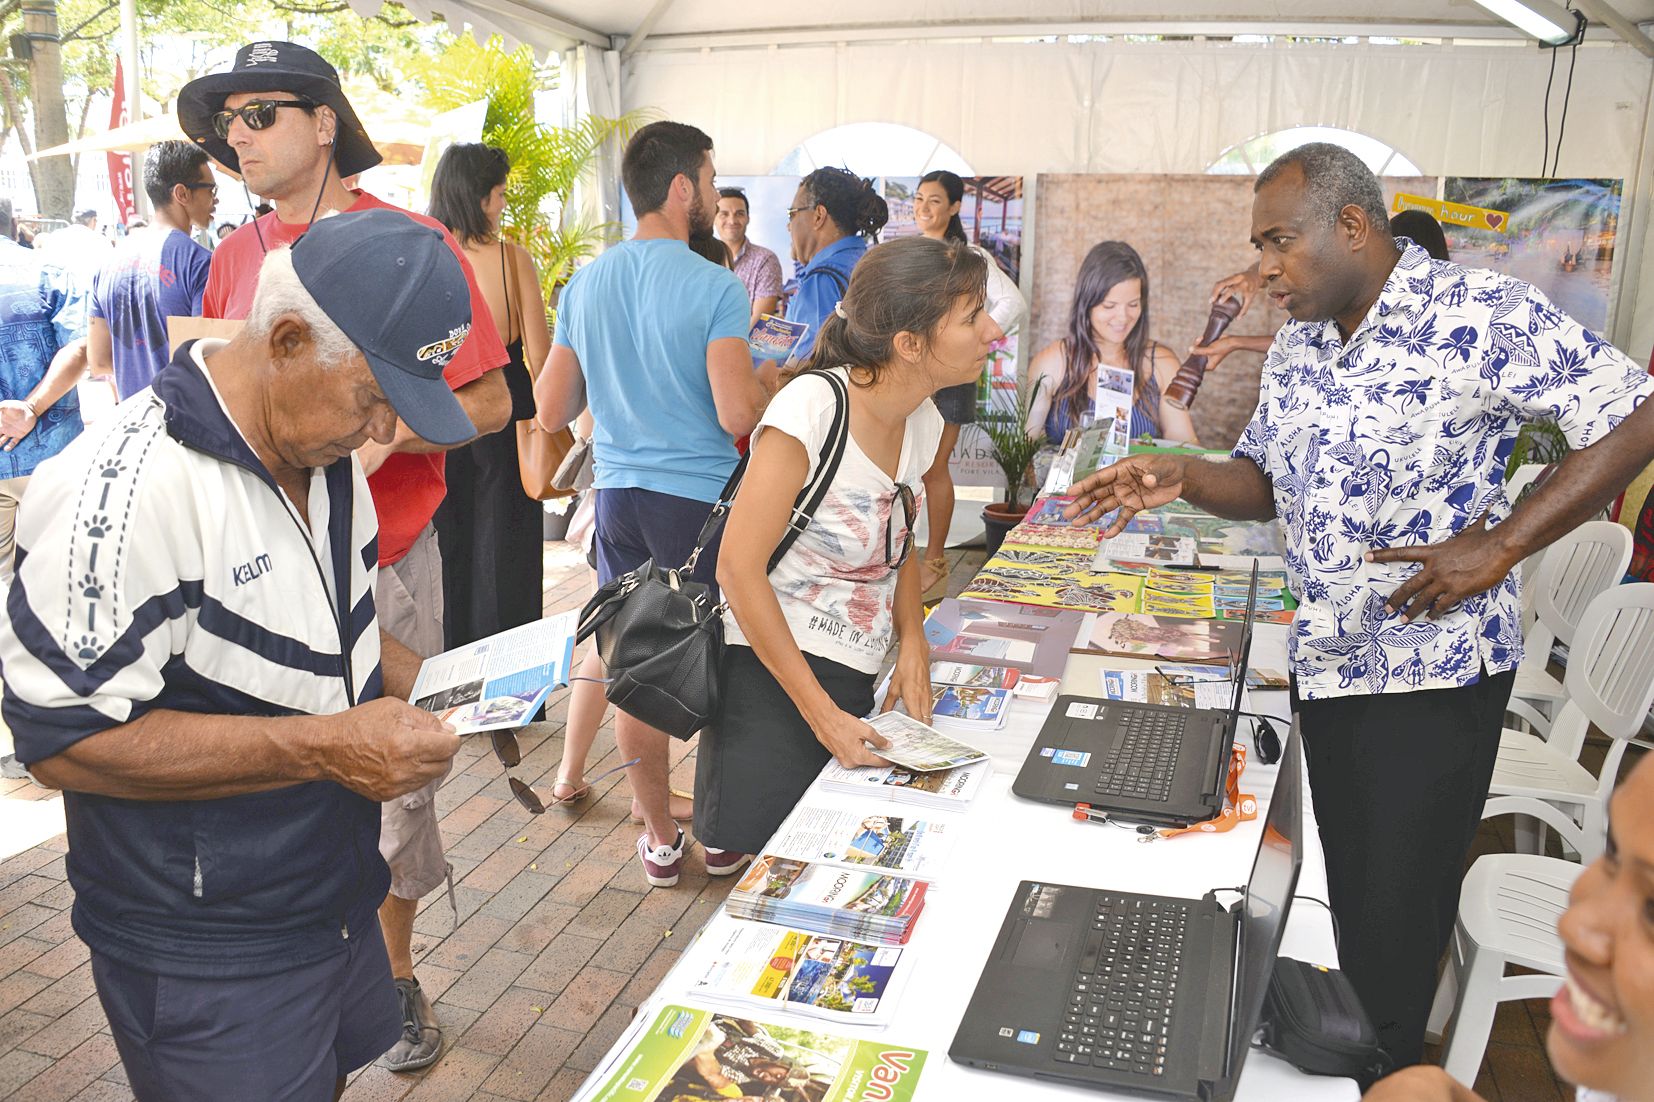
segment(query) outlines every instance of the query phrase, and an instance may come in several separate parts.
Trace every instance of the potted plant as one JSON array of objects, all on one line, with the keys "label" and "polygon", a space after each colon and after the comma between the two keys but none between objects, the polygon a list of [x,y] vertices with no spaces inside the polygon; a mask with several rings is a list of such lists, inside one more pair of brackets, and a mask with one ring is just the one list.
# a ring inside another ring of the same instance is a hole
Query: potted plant
[{"label": "potted plant", "polygon": [[1040,439],[1029,434],[1026,427],[1034,400],[1043,380],[1036,377],[1030,386],[1019,385],[1012,400],[1002,399],[997,391],[992,393],[989,410],[978,422],[988,440],[992,456],[1005,475],[1007,486],[1005,500],[987,505],[982,512],[985,529],[985,545],[990,556],[997,552],[1007,532],[1022,520],[1032,503],[1032,487],[1025,504],[1023,492],[1030,466],[1041,445]]}]

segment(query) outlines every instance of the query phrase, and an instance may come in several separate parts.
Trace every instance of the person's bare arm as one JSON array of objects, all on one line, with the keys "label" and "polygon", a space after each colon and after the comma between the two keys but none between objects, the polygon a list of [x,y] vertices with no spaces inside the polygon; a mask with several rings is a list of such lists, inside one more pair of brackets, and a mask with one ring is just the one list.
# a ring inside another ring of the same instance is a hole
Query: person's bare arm
[{"label": "person's bare arm", "polygon": [[90,317],[87,341],[87,360],[89,373],[93,378],[113,375],[112,335],[106,320],[100,317]]},{"label": "person's bare arm", "polygon": [[518,284],[521,300],[521,317],[524,363],[532,365],[543,365],[550,351],[551,339],[539,276],[532,259],[526,250],[517,245],[511,248],[518,265]]},{"label": "person's bare arm", "polygon": [[1045,425],[1062,372],[1061,342],[1053,342],[1040,352],[1031,363],[1030,370],[1037,388],[1031,401],[1026,430],[1031,437],[1042,438],[1045,433]]},{"label": "person's bare arm", "polygon": [[738,338],[718,338],[707,345],[707,370],[720,426],[733,437],[738,438],[750,434],[756,426],[768,396],[765,385],[753,368],[751,352],[745,340]]},{"label": "person's bare arm", "polygon": [[[453,392],[480,436],[499,431],[508,421],[511,406],[509,390],[501,370],[491,370]],[[424,454],[443,452],[465,445],[468,441],[455,445],[438,445],[419,436],[403,421],[398,419],[394,438],[388,445],[370,441],[356,450],[365,475],[372,476],[390,455],[399,453]]]},{"label": "person's bare arm", "polygon": [[726,522],[718,560],[717,579],[730,608],[754,652],[787,693],[822,745],[844,766],[886,764],[863,744],[889,744],[859,718],[845,713],[822,688],[797,645],[767,576],[767,565],[786,528],[792,506],[808,477],[809,457],[800,440],[768,428],[755,440],[749,465]]},{"label": "person's bare arm", "polygon": [[1213,304],[1224,298],[1234,298],[1239,302],[1240,308],[1236,315],[1237,319],[1245,314],[1262,286],[1259,262],[1254,262],[1249,268],[1242,272],[1221,279],[1214,284],[1210,299]]},{"label": "person's bare arm", "polygon": [[536,420],[540,428],[548,432],[559,431],[573,421],[586,409],[587,399],[582,367],[573,349],[565,345],[554,344],[535,383],[534,393],[537,411]]},{"label": "person's bare arm", "polygon": [[930,723],[932,710],[930,671],[930,648],[924,633],[924,615],[918,557],[911,554],[899,571],[893,606],[893,627],[900,646],[888,690],[881,711],[890,711],[900,702],[910,715],[924,723]]},{"label": "person's bare arm", "polygon": [[380,627],[381,669],[385,695],[405,700],[411,696],[414,684],[423,661],[416,653],[402,644]]},{"label": "person's bare arm", "polygon": [[1521,560],[1561,537],[1605,508],[1654,458],[1654,400],[1648,400],[1594,445],[1567,454],[1550,477],[1520,501],[1505,522],[1489,529],[1485,515],[1442,543],[1429,546],[1397,547],[1371,551],[1366,557],[1371,563],[1418,562],[1423,567],[1389,597],[1388,607],[1412,620],[1427,613],[1434,615],[1500,583]]},{"label": "person's bare arm", "polygon": [[1158,406],[1160,422],[1159,437],[1173,442],[1198,447],[1199,443],[1194,425],[1187,409],[1180,409],[1163,397],[1181,366],[1169,348],[1156,344],[1152,351],[1151,366],[1161,397]]},{"label": "person's bare arm", "polygon": [[1226,334],[1207,345],[1192,345],[1189,353],[1207,356],[1207,370],[1214,370],[1230,354],[1237,351],[1247,351],[1267,354],[1273,345],[1274,335],[1234,335]]},{"label": "person's bare arm", "polygon": [[753,302],[750,324],[756,324],[760,317],[767,314],[776,314],[779,308],[780,300],[779,294],[756,297]]},{"label": "person's bare arm", "polygon": [[1481,1096],[1450,1077],[1442,1068],[1422,1065],[1405,1069],[1379,1081],[1364,1094],[1361,1102],[1484,1102]]},{"label": "person's bare arm", "polygon": [[1135,513],[1182,498],[1212,514],[1229,519],[1263,520],[1276,518],[1272,482],[1254,462],[1243,457],[1215,463],[1198,457],[1146,454],[1131,457],[1092,474],[1074,485],[1069,492],[1076,499],[1063,512],[1077,527],[1117,508],[1119,515],[1104,533],[1105,537],[1117,535]]},{"label": "person's bare arm", "polygon": [[132,721],[89,736],[50,757],[29,763],[30,773],[42,783],[60,789],[135,800],[201,800],[221,798],[319,780],[332,780],[377,802],[416,790],[443,773],[459,745],[458,736],[434,715],[388,696],[334,715],[269,718],[156,710]]},{"label": "person's bare arm", "polygon": [[23,400],[0,401],[0,448],[9,451],[37,426],[40,414],[56,403],[78,383],[87,369],[87,340],[80,338],[63,345],[54,356],[41,380]]}]

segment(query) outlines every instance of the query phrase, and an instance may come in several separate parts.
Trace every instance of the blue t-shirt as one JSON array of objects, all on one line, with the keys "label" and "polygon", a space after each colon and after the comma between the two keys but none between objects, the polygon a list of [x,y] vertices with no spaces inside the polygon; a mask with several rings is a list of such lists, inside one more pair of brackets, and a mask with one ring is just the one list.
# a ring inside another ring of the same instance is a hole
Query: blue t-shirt
[{"label": "blue t-shirt", "polygon": [[166,320],[169,316],[199,316],[212,254],[179,230],[155,228],[130,235],[98,273],[93,286],[91,316],[103,318],[110,329],[115,380],[119,397],[123,400],[149,385],[155,374],[169,362],[170,354]]},{"label": "blue t-shirt", "polygon": [[[53,358],[63,346],[86,335],[86,294],[79,280],[35,250],[23,248],[8,238],[0,238],[0,399],[23,400],[43,378]],[[57,453],[82,432],[82,424],[77,392],[72,388],[50,407],[39,410],[36,426],[9,451],[0,452],[0,479],[31,475],[38,464]]]},{"label": "blue t-shirt", "polygon": [[865,239],[858,235],[851,235],[839,239],[817,252],[799,274],[796,291],[788,302],[786,320],[807,323],[809,328],[794,354],[801,363],[813,349],[822,324],[845,296],[852,269],[867,252],[868,246]]},{"label": "blue t-shirt", "polygon": [[593,421],[594,488],[639,488],[704,502],[715,502],[738,458],[730,435],[720,426],[707,371],[707,346],[718,338],[746,338],[751,308],[743,285],[733,272],[700,258],[678,239],[629,240],[614,246],[572,276],[558,303],[555,343],[570,348],[579,359]]}]

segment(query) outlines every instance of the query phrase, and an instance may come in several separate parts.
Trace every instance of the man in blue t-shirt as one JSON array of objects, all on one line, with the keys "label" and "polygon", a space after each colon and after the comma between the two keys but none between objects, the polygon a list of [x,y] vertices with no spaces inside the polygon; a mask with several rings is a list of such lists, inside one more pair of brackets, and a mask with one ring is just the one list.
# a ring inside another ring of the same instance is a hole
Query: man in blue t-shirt
[{"label": "man in blue t-shirt", "polygon": [[209,225],[216,203],[216,188],[205,149],[185,141],[163,141],[151,147],[144,162],[145,189],[154,207],[154,225],[132,232],[98,273],[93,288],[88,348],[89,365],[94,376],[113,372],[117,394],[123,400],[144,388],[170,358],[166,318],[173,316],[199,316],[212,254],[191,238],[192,229]]},{"label": "man in blue t-shirt", "polygon": [[[535,386],[539,421],[549,431],[573,421],[589,403],[594,422],[593,443],[597,566],[601,583],[651,561],[662,567],[682,566],[738,458],[733,441],[754,429],[775,367],[755,375],[746,341],[750,307],[744,286],[732,271],[699,258],[687,245],[691,232],[710,233],[717,202],[710,137],[694,127],[664,120],[642,128],[627,145],[622,166],[623,183],[637,216],[637,233],[575,273],[561,294],[553,349]],[[623,758],[639,758],[627,773],[647,829],[638,846],[647,882],[663,888],[677,883],[685,838],[669,811],[668,736],[621,712],[616,718],[616,740]],[[696,580],[714,581],[716,544],[697,560]]]}]

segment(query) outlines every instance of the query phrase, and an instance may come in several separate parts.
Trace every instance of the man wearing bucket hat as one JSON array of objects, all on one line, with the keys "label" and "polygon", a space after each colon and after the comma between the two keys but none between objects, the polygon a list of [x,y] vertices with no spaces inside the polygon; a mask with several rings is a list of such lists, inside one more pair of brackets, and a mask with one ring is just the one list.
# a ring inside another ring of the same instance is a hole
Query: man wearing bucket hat
[{"label": "man wearing bucket hat", "polygon": [[[475,323],[448,365],[446,377],[479,433],[491,433],[506,424],[511,402],[500,368],[508,359],[469,266],[446,229],[434,220],[387,205],[368,193],[347,189],[342,181],[379,163],[381,158],[343,92],[335,69],[314,51],[292,42],[262,41],[241,47],[230,70],[191,81],[178,93],[178,116],[186,133],[276,208],[228,236],[214,252],[202,308],[206,317],[247,318],[260,266],[268,251],[300,239],[319,217],[338,211],[391,210],[438,230],[460,263],[467,280]],[[440,441],[423,435],[409,418],[403,418],[391,443],[369,442],[361,454],[379,519],[379,577],[375,598],[379,620],[391,635],[423,658],[443,650],[441,563],[432,518],[445,493],[443,449],[465,441]],[[380,845],[393,877],[380,915],[394,976],[405,1011],[406,1036],[384,1060],[395,1071],[427,1066],[440,1055],[441,1035],[435,1014],[413,975],[412,932],[417,903],[450,876],[434,811],[440,777],[423,789],[385,804]],[[403,275],[386,261],[369,267],[369,279],[396,281]],[[350,296],[356,289],[341,286],[335,293]]]},{"label": "man wearing bucket hat", "polygon": [[[18,757],[41,783],[65,790],[74,929],[91,951],[91,972],[133,1092],[141,1102],[250,1098],[333,1099],[348,1073],[398,1043],[403,1023],[376,915],[390,878],[378,848],[381,801],[420,789],[448,769],[459,738],[433,715],[404,702],[420,662],[378,626],[370,599],[377,523],[356,451],[367,440],[390,441],[399,418],[439,444],[467,439],[475,432],[442,372],[473,320],[465,276],[437,233],[388,211],[331,218],[265,263],[246,325],[234,339],[185,342],[153,381],[40,469],[19,517],[17,579],[0,616],[0,676]],[[393,282],[379,277],[386,265],[411,274]]]}]

